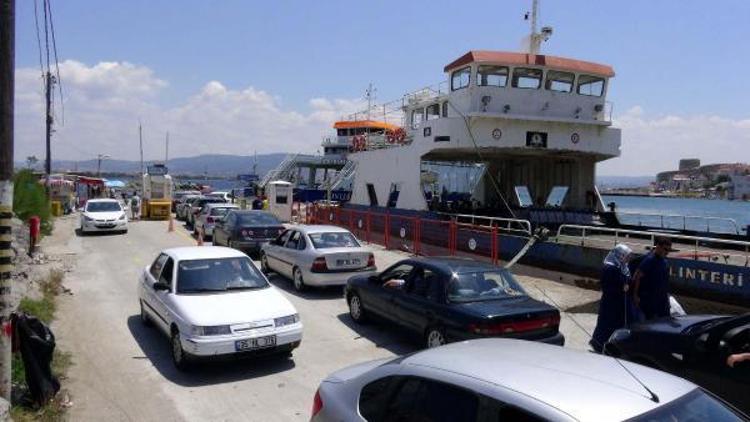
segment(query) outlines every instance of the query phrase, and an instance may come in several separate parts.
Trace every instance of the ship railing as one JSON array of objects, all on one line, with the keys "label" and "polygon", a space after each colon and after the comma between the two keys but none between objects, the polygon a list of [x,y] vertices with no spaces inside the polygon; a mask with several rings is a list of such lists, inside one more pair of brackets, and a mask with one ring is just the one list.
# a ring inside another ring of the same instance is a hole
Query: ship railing
[{"label": "ship railing", "polygon": [[448,81],[446,80],[435,84],[431,85],[409,92],[402,97],[402,108],[414,103],[424,102],[449,94],[449,88]]},{"label": "ship railing", "polygon": [[628,245],[635,251],[653,246],[657,237],[667,237],[673,242],[673,246],[676,250],[672,256],[685,259],[706,259],[710,261],[723,261],[723,263],[735,265],[750,266],[750,241],[722,239],[703,236],[694,236],[655,231],[633,230],[594,226],[567,224],[559,225],[556,235],[556,242],[574,242],[582,246],[609,248],[621,243]]},{"label": "ship railing", "polygon": [[532,227],[530,221],[523,219],[496,217],[485,216],[469,214],[459,214],[439,212],[437,214],[449,217],[456,223],[467,223],[475,226],[484,227],[496,227],[507,232],[520,234],[526,236],[532,236]]},{"label": "ship railing", "polygon": [[[668,229],[695,230],[694,231],[702,230],[704,226],[707,233],[729,233],[739,235],[743,233],[735,219],[723,217],[693,216],[689,215],[647,213],[625,212],[616,211],[617,216],[624,216],[628,219],[635,219],[635,224],[626,220],[621,220],[621,223],[632,225],[645,226],[652,226],[657,223],[657,228]],[[643,221],[644,218],[649,221]],[[690,222],[698,222],[693,224]]]}]

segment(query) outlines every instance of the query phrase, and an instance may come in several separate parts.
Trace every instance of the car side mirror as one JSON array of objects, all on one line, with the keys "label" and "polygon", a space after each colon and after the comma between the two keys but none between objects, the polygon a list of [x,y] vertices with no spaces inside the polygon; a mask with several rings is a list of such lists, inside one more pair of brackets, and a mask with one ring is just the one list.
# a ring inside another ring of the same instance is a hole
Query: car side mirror
[{"label": "car side mirror", "polygon": [[155,291],[168,291],[171,289],[170,288],[166,283],[160,281],[153,283],[153,285],[152,286]]}]

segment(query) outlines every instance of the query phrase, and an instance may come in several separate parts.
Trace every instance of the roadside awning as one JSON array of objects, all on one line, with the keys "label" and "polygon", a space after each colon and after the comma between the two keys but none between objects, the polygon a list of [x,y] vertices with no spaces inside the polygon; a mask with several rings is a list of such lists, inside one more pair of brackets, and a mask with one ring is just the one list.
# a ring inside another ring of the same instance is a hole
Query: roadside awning
[{"label": "roadside awning", "polygon": [[120,188],[125,187],[125,183],[123,181],[117,180],[105,180],[105,186],[111,188]]}]

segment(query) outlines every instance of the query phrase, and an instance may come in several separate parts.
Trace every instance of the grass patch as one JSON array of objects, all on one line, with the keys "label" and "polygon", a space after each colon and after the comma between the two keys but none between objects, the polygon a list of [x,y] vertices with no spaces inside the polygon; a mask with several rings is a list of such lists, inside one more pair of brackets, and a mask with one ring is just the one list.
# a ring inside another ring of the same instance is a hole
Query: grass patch
[{"label": "grass patch", "polygon": [[[56,298],[63,290],[62,281],[64,275],[62,271],[53,269],[49,274],[48,278],[41,283],[42,298],[37,300],[23,297],[19,305],[18,310],[35,316],[45,323],[50,324],[54,318],[56,309]],[[17,404],[11,408],[11,416],[14,421],[59,421],[65,418],[64,414],[67,406],[67,395],[61,390],[53,400],[40,408],[34,409]],[[65,379],[68,368],[72,365],[72,355],[55,347],[54,355],[51,366],[52,372],[61,382]],[[13,356],[12,367],[12,381],[14,388],[23,391],[28,389],[25,379],[24,367],[21,355],[16,352]]]},{"label": "grass patch", "polygon": [[13,211],[19,219],[25,222],[32,216],[39,216],[41,220],[41,225],[42,233],[46,235],[51,234],[53,226],[49,199],[46,194],[44,186],[40,184],[38,179],[30,169],[23,169],[16,173],[14,177]]}]

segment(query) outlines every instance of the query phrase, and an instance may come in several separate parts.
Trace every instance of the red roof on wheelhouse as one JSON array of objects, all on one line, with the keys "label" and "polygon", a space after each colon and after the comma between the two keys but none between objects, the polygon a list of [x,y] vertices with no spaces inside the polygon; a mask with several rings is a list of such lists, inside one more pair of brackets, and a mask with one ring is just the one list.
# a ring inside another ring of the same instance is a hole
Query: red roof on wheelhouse
[{"label": "red roof on wheelhouse", "polygon": [[464,65],[476,62],[479,63],[491,63],[511,65],[536,65],[561,70],[565,70],[573,72],[584,73],[607,77],[611,77],[615,75],[613,68],[608,65],[578,60],[546,55],[536,55],[525,53],[479,50],[470,51],[446,66],[443,71],[448,72]]}]

